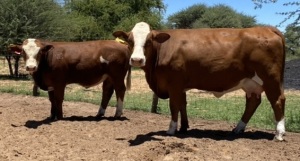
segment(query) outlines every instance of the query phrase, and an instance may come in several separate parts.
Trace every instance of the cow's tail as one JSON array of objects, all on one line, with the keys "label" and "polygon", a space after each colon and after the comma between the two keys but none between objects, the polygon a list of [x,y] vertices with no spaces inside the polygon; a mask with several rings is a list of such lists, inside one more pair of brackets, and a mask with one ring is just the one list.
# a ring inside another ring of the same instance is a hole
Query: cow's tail
[{"label": "cow's tail", "polygon": [[282,54],[283,58],[282,59],[282,64],[281,62],[282,66],[281,73],[282,73],[281,77],[281,81],[283,84],[284,80],[284,76],[285,64],[286,57],[285,46],[285,39],[284,35],[277,29],[278,28],[272,27],[272,31],[280,37],[282,41],[282,51],[283,49]]},{"label": "cow's tail", "polygon": [[128,92],[131,88],[131,66],[130,66],[127,73],[126,80],[126,90],[128,90]]}]

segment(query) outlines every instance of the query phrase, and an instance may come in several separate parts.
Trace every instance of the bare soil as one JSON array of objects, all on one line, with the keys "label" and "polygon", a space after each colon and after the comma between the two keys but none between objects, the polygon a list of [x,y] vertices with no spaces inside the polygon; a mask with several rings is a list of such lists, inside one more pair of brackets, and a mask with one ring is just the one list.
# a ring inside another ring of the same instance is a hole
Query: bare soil
[{"label": "bare soil", "polygon": [[300,133],[295,133],[287,132],[284,142],[277,142],[273,140],[274,135],[274,131],[268,131],[260,129],[248,128],[244,134],[236,136],[231,133],[231,129],[235,126],[226,122],[218,121],[210,121],[199,119],[190,119],[190,127],[187,134],[177,134],[174,136],[166,136],[166,130],[170,121],[170,116],[161,115],[150,113],[136,111],[124,110],[124,114],[122,118],[118,119],[113,118],[115,107],[109,107],[104,118],[100,120],[96,120],[94,116],[97,112],[99,106],[93,104],[78,102],[64,102],[64,119],[59,121],[52,122],[46,119],[50,113],[50,103],[47,98],[6,94],[1,93],[0,96],[0,161],[33,161],[38,160],[45,161],[49,160],[54,161],[61,161],[65,160],[78,161],[159,161],[180,161],[189,160],[194,161],[209,160],[283,160],[299,160],[300,156]]}]

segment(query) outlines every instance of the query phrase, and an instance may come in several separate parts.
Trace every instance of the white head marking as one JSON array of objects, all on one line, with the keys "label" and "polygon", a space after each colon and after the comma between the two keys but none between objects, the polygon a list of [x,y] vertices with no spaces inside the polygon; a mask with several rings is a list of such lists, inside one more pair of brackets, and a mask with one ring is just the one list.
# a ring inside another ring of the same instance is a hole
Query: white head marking
[{"label": "white head marking", "polygon": [[[147,36],[150,32],[150,27],[147,23],[143,22],[140,22],[135,25],[131,32],[132,32],[133,36],[134,43],[133,52],[131,56],[131,60],[137,61],[142,64],[138,64],[138,66],[144,66],[145,64],[146,59],[144,53],[144,48]],[[133,65],[132,63],[130,60],[130,64]]]},{"label": "white head marking", "polygon": [[38,47],[35,41],[37,40],[35,39],[27,39],[27,44],[23,45],[22,47],[24,51],[28,58],[26,61],[26,67],[31,68],[37,67],[37,61],[35,57],[38,53],[40,49],[40,47]]},{"label": "white head marking", "polygon": [[135,46],[139,46],[143,47],[146,41],[147,36],[150,32],[150,27],[147,23],[143,22],[139,22],[141,23],[137,23],[132,30],[133,36],[135,42]]}]

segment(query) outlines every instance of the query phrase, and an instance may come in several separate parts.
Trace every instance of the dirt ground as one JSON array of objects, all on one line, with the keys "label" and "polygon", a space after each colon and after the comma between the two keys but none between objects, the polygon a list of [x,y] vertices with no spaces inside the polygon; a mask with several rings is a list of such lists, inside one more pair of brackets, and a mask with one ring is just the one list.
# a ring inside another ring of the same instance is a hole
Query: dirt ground
[{"label": "dirt ground", "polygon": [[178,134],[175,136],[167,136],[166,131],[170,120],[170,116],[134,111],[124,110],[124,114],[122,118],[117,120],[113,119],[115,108],[109,107],[104,118],[98,121],[93,117],[97,112],[99,106],[91,104],[78,102],[64,102],[64,120],[51,122],[46,119],[49,115],[50,111],[50,103],[47,98],[6,94],[1,93],[0,98],[0,161],[24,161],[28,160],[33,161],[37,160],[48,161],[46,160],[57,161],[69,160],[76,161],[181,161],[187,160],[196,161],[207,160],[205,161],[228,160],[249,160],[253,161],[258,160],[299,160],[300,156],[300,133],[287,133],[284,142],[277,142],[273,140],[274,135],[274,131],[269,131],[258,129],[248,128],[244,134],[237,136],[230,133],[234,125],[219,121],[210,121],[198,119],[190,119],[190,127],[187,134]]}]

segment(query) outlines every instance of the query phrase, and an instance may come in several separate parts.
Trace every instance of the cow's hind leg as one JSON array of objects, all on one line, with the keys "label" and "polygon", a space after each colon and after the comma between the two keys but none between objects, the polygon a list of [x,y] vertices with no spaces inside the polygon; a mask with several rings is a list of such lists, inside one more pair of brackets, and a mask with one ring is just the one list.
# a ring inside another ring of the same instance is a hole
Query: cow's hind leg
[{"label": "cow's hind leg", "polygon": [[118,118],[119,116],[120,118],[123,113],[123,107],[125,94],[126,90],[126,85],[125,87],[124,80],[122,79],[113,79],[115,80],[114,84],[117,100],[117,105],[115,115],[114,117]]},{"label": "cow's hind leg", "polygon": [[279,83],[275,83],[269,82],[267,87],[265,87],[265,92],[268,99],[271,105],[274,112],[276,124],[276,130],[275,139],[281,141],[283,140],[283,136],[285,133],[285,122],[284,118],[285,102],[286,99],[281,85]]},{"label": "cow's hind leg", "polygon": [[[187,113],[186,105],[187,105],[186,99],[184,100],[186,101],[182,103],[180,110],[181,122],[181,126],[179,132],[182,133],[186,133],[188,128],[189,128]],[[185,98],[186,98],[186,93],[184,97]]]},{"label": "cow's hind leg", "polygon": [[96,117],[99,118],[100,118],[105,115],[105,112],[108,104],[112,96],[114,89],[113,84],[110,79],[111,78],[107,78],[103,83],[102,89],[103,87],[102,98],[101,103],[97,114]]},{"label": "cow's hind leg", "polygon": [[255,112],[258,106],[260,105],[261,101],[261,95],[258,95],[254,93],[252,93],[251,96],[248,96],[246,93],[246,105],[245,110],[243,114],[241,119],[237,125],[233,130],[233,132],[237,134],[242,133],[243,133],[245,129],[247,124]]}]

